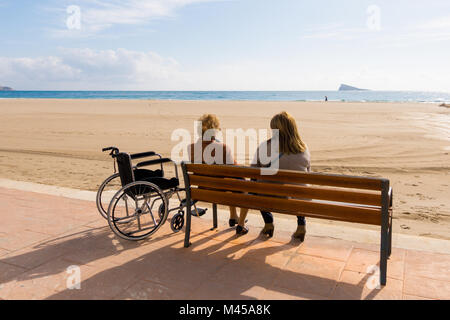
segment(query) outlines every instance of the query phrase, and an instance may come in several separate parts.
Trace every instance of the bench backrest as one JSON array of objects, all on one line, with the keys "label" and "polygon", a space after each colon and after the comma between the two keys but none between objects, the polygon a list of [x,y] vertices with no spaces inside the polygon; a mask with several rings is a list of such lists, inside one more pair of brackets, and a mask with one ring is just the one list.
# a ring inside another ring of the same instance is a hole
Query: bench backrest
[{"label": "bench backrest", "polygon": [[261,170],[256,168],[222,165],[190,164],[182,163],[186,186],[192,200],[196,200],[219,204],[303,216],[376,225],[382,225],[382,212],[388,211],[389,180],[386,179],[315,173],[308,173],[285,170],[280,170],[274,175],[261,175]]}]

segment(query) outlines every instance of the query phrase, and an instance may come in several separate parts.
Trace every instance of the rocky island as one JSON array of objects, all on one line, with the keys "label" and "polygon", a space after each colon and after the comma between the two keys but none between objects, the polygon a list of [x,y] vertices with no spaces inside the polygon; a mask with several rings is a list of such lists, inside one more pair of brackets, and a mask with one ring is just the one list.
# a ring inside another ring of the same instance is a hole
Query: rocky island
[{"label": "rocky island", "polygon": [[13,91],[13,89],[9,87],[6,87],[0,86],[0,91]]},{"label": "rocky island", "polygon": [[350,86],[345,84],[341,84],[339,88],[339,91],[368,91],[368,89],[362,89]]}]

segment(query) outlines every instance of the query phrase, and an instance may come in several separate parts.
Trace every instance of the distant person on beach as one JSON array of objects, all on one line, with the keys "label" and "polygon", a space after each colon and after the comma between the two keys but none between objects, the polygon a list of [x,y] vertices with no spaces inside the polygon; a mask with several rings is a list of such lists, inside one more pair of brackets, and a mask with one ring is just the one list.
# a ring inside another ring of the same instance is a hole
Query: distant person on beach
[{"label": "distant person on beach", "polygon": [[[302,140],[298,131],[296,121],[291,115],[286,112],[281,112],[273,117],[270,123],[271,129],[279,129],[279,149],[278,168],[281,169],[309,172],[311,171],[310,160],[310,154],[307,146]],[[265,225],[261,233],[272,238],[274,230],[273,217],[272,213],[265,211],[261,211]],[[304,216],[297,216],[297,229],[292,236],[303,241],[306,233],[306,221]],[[265,146],[266,150],[271,150],[270,146],[272,138],[259,146],[256,152],[253,166],[262,167],[259,157],[259,149]],[[248,210],[241,210],[239,225],[243,226],[245,219]]]},{"label": "distant person on beach", "polygon": [[[205,114],[199,118],[199,122],[201,122],[201,136],[199,140],[188,147],[188,153],[190,158],[190,162],[197,163],[220,164],[237,165],[230,148],[216,138],[214,132],[220,131],[220,122],[216,115],[210,114]],[[238,222],[239,218],[235,207],[230,207],[230,213],[229,226],[234,227]],[[242,235],[247,233],[249,229],[236,227],[236,233]],[[206,131],[211,135],[204,140]],[[207,147],[211,154],[205,154],[205,150]],[[221,150],[220,154],[215,154],[216,150]],[[195,150],[199,150],[196,154]]]},{"label": "distant person on beach", "polygon": [[329,101],[328,100],[328,98],[329,97],[325,96],[325,102]]}]

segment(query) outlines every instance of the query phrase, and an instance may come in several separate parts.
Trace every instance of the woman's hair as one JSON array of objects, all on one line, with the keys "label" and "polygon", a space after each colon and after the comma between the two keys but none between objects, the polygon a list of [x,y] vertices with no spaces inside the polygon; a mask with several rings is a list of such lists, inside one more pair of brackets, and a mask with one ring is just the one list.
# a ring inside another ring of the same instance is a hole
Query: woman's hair
[{"label": "woman's hair", "polygon": [[219,120],[216,115],[212,114],[205,114],[200,117],[199,121],[201,121],[202,125],[202,136],[207,130],[211,129],[215,129],[220,130],[220,124]]},{"label": "woman's hair", "polygon": [[304,152],[307,148],[307,146],[302,140],[299,134],[296,122],[294,118],[287,112],[283,111],[272,118],[270,125],[271,129],[279,129],[279,152],[287,154],[296,154]]}]

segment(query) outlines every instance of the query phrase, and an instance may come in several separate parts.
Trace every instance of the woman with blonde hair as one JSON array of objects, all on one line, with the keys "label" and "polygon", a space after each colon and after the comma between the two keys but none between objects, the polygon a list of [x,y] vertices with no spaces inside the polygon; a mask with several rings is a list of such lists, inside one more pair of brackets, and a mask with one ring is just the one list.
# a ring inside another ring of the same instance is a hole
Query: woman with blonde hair
[{"label": "woman with blonde hair", "polygon": [[[231,149],[215,137],[220,129],[220,122],[216,115],[212,114],[205,114],[200,117],[199,122],[201,122],[201,136],[197,142],[192,144],[188,148],[188,152],[191,162],[196,163],[221,164],[236,165],[236,162],[233,156]],[[230,213],[229,226],[234,227],[238,222],[238,215],[235,207],[230,207]],[[237,226],[236,231],[237,235],[243,235],[247,233],[248,229]]]},{"label": "woman with blonde hair", "polygon": [[[272,118],[270,124],[271,130],[278,130],[278,134],[262,144],[267,144],[267,150],[271,150],[271,146],[272,140],[278,136],[279,140],[279,157],[274,161],[278,161],[278,168],[281,169],[301,171],[306,172],[310,172],[310,154],[307,146],[302,140],[299,133],[295,119],[289,114],[283,111]],[[265,223],[262,234],[272,237],[274,232],[273,215],[269,212],[261,211],[261,213]],[[293,235],[294,238],[297,238],[303,241],[306,233],[306,223],[305,218],[301,216],[297,216],[297,229]],[[259,158],[259,153],[260,145],[256,153],[254,162],[256,166],[263,167]]]}]

